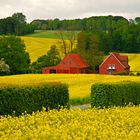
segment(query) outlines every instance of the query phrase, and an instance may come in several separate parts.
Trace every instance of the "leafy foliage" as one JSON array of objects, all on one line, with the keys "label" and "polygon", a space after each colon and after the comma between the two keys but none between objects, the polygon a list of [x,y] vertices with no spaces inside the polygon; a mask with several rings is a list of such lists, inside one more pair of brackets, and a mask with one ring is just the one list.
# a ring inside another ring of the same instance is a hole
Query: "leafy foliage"
[{"label": "leafy foliage", "polygon": [[18,37],[14,36],[3,36],[1,37],[0,38],[0,54],[1,58],[4,58],[5,62],[5,63],[9,65],[11,74],[13,74],[26,73],[28,69],[30,62],[29,55],[25,50],[25,45],[23,41]]},{"label": "leafy foliage", "polygon": [[125,25],[129,23],[129,21],[123,17],[119,16],[94,16],[92,17],[81,19],[63,20],[56,19],[52,20],[53,19],[47,20],[35,20],[30,23],[36,26],[36,29],[43,30],[75,30],[104,30],[104,31],[108,30],[112,30],[121,26]]},{"label": "leafy foliage", "polygon": [[91,106],[94,107],[101,107],[99,108],[107,107],[116,106],[120,106],[129,105],[127,104],[131,103],[135,105],[139,105],[140,103],[140,93],[139,95],[140,88],[140,84],[135,82],[123,82],[125,81],[118,83],[106,83],[96,84],[92,85],[91,90]]},{"label": "leafy foliage", "polygon": [[76,51],[82,55],[91,67],[91,70],[98,71],[98,68],[102,61],[102,54],[99,50],[99,37],[97,35],[90,33],[92,32],[88,32],[82,31],[84,32],[79,33],[77,42],[77,46]]},{"label": "leafy foliage", "polygon": [[34,25],[28,24],[26,22],[26,16],[21,13],[15,13],[11,16],[13,17],[8,17],[4,19],[0,19],[0,34],[3,35],[3,34],[6,35],[10,35],[8,34],[15,35],[24,35],[29,33],[33,33],[35,28]]},{"label": "leafy foliage", "polygon": [[15,115],[20,115],[26,111],[28,113],[32,113],[33,111],[37,111],[42,109],[42,107],[44,107],[48,110],[49,109],[58,109],[62,106],[64,107],[68,107],[69,97],[68,89],[67,85],[59,83],[48,83],[34,86],[27,86],[19,87],[21,86],[9,87],[9,86],[2,88],[0,88],[0,115],[4,115],[13,114],[13,111],[15,111]]},{"label": "leafy foliage", "polygon": [[32,67],[33,65],[33,69],[38,70],[40,70],[44,67],[54,66],[58,64],[61,60],[58,49],[57,48],[55,45],[52,45],[50,49],[51,50],[48,50],[47,54],[42,56],[38,58],[36,62],[33,62]]}]

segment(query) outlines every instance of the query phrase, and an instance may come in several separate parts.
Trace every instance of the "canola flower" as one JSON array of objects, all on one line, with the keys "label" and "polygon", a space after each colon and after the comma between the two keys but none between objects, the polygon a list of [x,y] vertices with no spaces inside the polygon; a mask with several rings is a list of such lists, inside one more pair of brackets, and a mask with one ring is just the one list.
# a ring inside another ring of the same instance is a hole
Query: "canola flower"
[{"label": "canola flower", "polygon": [[[22,38],[24,41],[26,46],[26,50],[29,54],[31,61],[32,62],[36,61],[37,59],[38,58],[43,55],[45,55],[52,45],[61,46],[61,41],[62,43],[61,39],[44,38],[28,37],[22,37]],[[69,48],[70,44],[70,43],[67,39],[66,42]],[[63,57],[63,54],[61,52],[63,50],[60,50],[60,53],[61,57]],[[76,41],[75,44],[76,46]],[[59,46],[58,48],[60,48]]]},{"label": "canola flower", "polygon": [[39,140],[92,140],[140,140],[140,106],[129,106],[125,107],[117,107],[106,109],[88,109],[84,110],[76,109],[71,109],[69,110],[63,109],[59,111],[55,110],[51,110],[47,112],[45,110],[40,112],[33,113],[32,115],[26,114],[19,117],[10,117],[12,116],[4,117],[1,116],[0,121],[0,140],[30,140],[28,139]]},{"label": "canola flower", "polygon": [[39,57],[47,53],[47,52],[50,48],[51,46],[55,44],[57,45],[59,40],[57,39],[40,38],[29,37],[22,37],[22,38],[24,41],[26,46],[26,50],[29,54],[31,61],[32,62],[36,61],[38,57]]},{"label": "canola flower", "polygon": [[130,70],[132,71],[136,71],[134,73],[140,72],[140,67],[139,62],[140,58],[140,54],[126,53],[122,53],[122,55],[127,55],[128,57],[130,67],[131,65]]},{"label": "canola flower", "polygon": [[25,85],[33,85],[40,84],[48,82],[59,82],[68,84],[69,88],[70,99],[79,98],[89,97],[90,95],[91,85],[95,83],[109,83],[122,81],[134,81],[139,82],[140,80],[140,76],[118,76],[108,75],[90,74],[26,74],[22,75],[6,76],[1,76],[0,79],[0,87],[3,86],[1,87],[8,85],[16,85],[20,86]]}]

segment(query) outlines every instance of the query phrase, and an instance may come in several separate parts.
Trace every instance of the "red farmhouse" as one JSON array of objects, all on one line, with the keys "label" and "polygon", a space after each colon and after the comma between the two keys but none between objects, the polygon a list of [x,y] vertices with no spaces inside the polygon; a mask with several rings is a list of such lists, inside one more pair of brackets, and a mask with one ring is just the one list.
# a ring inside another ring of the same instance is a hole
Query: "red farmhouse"
[{"label": "red farmhouse", "polygon": [[99,69],[99,73],[102,74],[112,74],[119,73],[123,72],[129,74],[130,66],[128,64],[128,56],[124,56],[119,54],[120,53],[111,53],[103,62],[100,66]]},{"label": "red farmhouse", "polygon": [[62,73],[71,74],[86,73],[87,73],[87,71],[89,67],[89,66],[80,55],[81,54],[67,54],[63,60],[56,66],[48,67],[42,69],[42,73],[45,74],[54,73],[58,74]]}]

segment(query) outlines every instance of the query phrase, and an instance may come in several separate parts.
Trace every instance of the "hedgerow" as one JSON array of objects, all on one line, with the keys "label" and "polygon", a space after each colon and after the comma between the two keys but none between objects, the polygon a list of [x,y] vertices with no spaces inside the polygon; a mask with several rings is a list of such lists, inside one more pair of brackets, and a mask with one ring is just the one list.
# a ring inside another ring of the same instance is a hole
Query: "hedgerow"
[{"label": "hedgerow", "polygon": [[67,85],[59,83],[49,83],[45,84],[42,84],[34,86],[21,86],[23,87],[17,86],[9,86],[1,88],[0,89],[0,115],[4,115],[13,114],[14,111],[15,113],[15,115],[20,115],[26,111],[27,113],[31,113],[34,111],[41,110],[43,106],[44,107],[48,110],[49,109],[58,109],[62,106],[64,107],[68,107],[69,98],[68,87]]},{"label": "hedgerow", "polygon": [[101,107],[99,108],[114,106],[124,106],[129,104],[130,103],[134,104],[135,105],[139,105],[140,103],[140,83],[136,82],[122,81],[123,82],[113,83],[105,83],[93,84],[91,88],[91,106],[94,107]]}]

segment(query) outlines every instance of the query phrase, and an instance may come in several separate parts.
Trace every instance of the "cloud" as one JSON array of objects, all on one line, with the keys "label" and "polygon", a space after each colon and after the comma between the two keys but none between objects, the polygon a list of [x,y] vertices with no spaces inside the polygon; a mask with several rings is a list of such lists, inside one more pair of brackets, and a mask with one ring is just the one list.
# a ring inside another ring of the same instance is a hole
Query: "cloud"
[{"label": "cloud", "polygon": [[11,15],[16,12],[23,12],[26,16],[29,22],[30,21],[34,19],[47,19],[58,18],[62,19],[69,18],[80,18],[98,15],[118,15],[125,16],[129,18],[133,18],[139,16],[140,16],[140,0],[4,0],[6,1],[0,0],[0,18],[6,17]]}]

